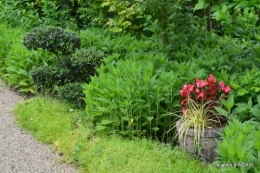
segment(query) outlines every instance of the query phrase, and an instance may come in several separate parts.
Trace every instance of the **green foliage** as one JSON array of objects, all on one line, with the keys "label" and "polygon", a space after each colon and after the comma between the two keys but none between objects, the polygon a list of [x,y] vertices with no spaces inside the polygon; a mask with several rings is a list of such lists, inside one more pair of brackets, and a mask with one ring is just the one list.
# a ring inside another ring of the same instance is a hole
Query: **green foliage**
[{"label": "green foliage", "polygon": [[[6,0],[0,2],[1,11],[0,12],[0,20],[6,22],[13,27],[22,27],[26,30],[37,27],[40,25],[49,25],[73,28],[76,28],[76,24],[74,19],[71,15],[72,7],[70,8],[66,7],[64,1],[59,1],[39,0],[35,1],[23,0]],[[72,5],[73,7],[73,2]]]},{"label": "green foliage", "polygon": [[28,33],[25,36],[23,42],[26,47],[30,50],[37,50],[35,49],[41,48],[45,50],[53,53],[56,55],[59,53],[63,54],[61,55],[66,55],[74,53],[76,49],[80,48],[80,38],[73,32],[68,32],[65,30],[59,27],[40,27],[32,30]]},{"label": "green foliage", "polygon": [[258,79],[260,78],[260,73],[259,68],[258,68],[255,66],[252,67],[254,68],[244,70],[244,73],[240,73],[240,75],[237,75],[237,78],[230,81],[230,83],[234,91],[234,93],[236,96],[236,100],[239,102],[247,100],[250,96],[251,97],[254,99],[260,94],[260,83]]},{"label": "green foliage", "polygon": [[157,41],[152,38],[148,39],[137,39],[136,37],[129,35],[131,34],[126,34],[118,36],[116,36],[110,33],[109,30],[105,29],[99,29],[97,28],[93,29],[89,28],[81,31],[79,35],[81,39],[82,44],[82,48],[83,47],[91,48],[95,50],[101,50],[105,52],[103,53],[110,55],[115,54],[113,55],[118,54],[120,55],[120,59],[134,57],[139,56],[143,56],[145,52],[146,53],[150,52],[152,54],[163,52],[159,49],[158,50],[159,45],[158,45]]},{"label": "green foliage", "polygon": [[10,86],[18,89],[23,92],[34,93],[32,85],[32,79],[29,73],[33,66],[42,64],[45,62],[49,62],[53,60],[53,57],[48,54],[40,49],[37,51],[30,51],[25,48],[21,43],[22,37],[24,34],[23,30],[17,29],[17,30],[6,27],[3,25],[1,25],[1,30],[3,37],[1,38],[6,39],[6,42],[1,41],[0,43],[3,51],[0,57],[1,66],[0,73],[4,79]]},{"label": "green foliage", "polygon": [[31,75],[33,80],[33,84],[37,86],[37,90],[41,91],[52,88],[55,85],[59,86],[63,85],[69,81],[68,74],[69,76],[69,70],[64,68],[62,68],[59,66],[44,64],[46,65],[40,66],[34,66],[30,72],[30,76]]},{"label": "green foliage", "polygon": [[139,7],[138,9],[139,4],[138,2],[132,1],[122,1],[124,0],[116,1],[112,0],[108,0],[106,1],[101,3],[101,7],[106,8],[108,8],[108,18],[105,18],[107,27],[112,29],[110,29],[110,31],[116,33],[124,33],[127,31],[129,32],[140,29],[143,26],[139,24],[137,20],[138,18],[136,17],[140,16],[141,11]]},{"label": "green foliage", "polygon": [[236,119],[232,119],[229,123],[223,130],[221,134],[223,141],[219,141],[218,146],[217,153],[219,154],[220,158],[212,164],[218,167],[218,168],[211,166],[212,173],[213,172],[243,172],[251,173],[260,171],[260,134],[259,127],[254,126],[248,122],[242,123]]},{"label": "green foliage", "polygon": [[39,16],[38,12],[36,8],[34,8],[34,3],[32,3],[27,0],[5,0],[0,2],[0,9],[1,7],[0,16],[0,20],[5,22],[9,24],[10,26],[15,27],[22,27],[27,29],[29,28],[38,26],[41,22],[39,18]]},{"label": "green foliage", "polygon": [[102,1],[96,1],[82,0],[78,0],[79,7],[76,10],[76,12],[77,26],[82,29],[86,29],[88,27],[99,27],[103,26],[105,22],[104,19],[106,15],[107,11],[102,8],[101,5]]},{"label": "green foliage", "polygon": [[224,30],[225,33],[231,35],[235,37],[242,37],[247,39],[254,38],[254,33],[258,33],[260,17],[259,19],[259,11],[260,7],[259,4],[253,1],[243,0],[244,1],[239,0],[239,1],[232,2],[221,4],[213,14],[213,16],[216,20],[221,21],[221,25],[223,26]]},{"label": "green foliage", "polygon": [[[162,135],[167,132],[174,121],[176,117],[169,116],[174,109],[179,109],[179,90],[181,85],[187,81],[193,81],[194,77],[202,76],[204,70],[197,70],[195,64],[190,63],[182,64],[175,62],[169,64],[165,58],[161,56],[147,56],[145,60],[132,59],[122,60],[117,62],[107,59],[106,64],[97,69],[98,73],[98,77],[91,77],[91,82],[84,87],[84,92],[86,95],[86,111],[88,116],[90,116],[96,127],[100,132],[117,132],[129,136],[138,135],[136,136],[146,135],[152,137],[157,137],[161,139]],[[168,71],[165,69],[173,69],[173,71]],[[174,131],[171,131],[169,135],[170,137]]]},{"label": "green foliage", "polygon": [[56,96],[58,98],[69,102],[74,104],[76,107],[81,108],[85,107],[84,97],[85,97],[84,93],[83,92],[83,84],[85,83],[74,82],[76,83],[67,83],[58,88],[58,92]]},{"label": "green foliage", "polygon": [[71,55],[65,57],[64,61],[66,68],[60,65],[62,64],[58,64],[52,63],[54,64],[48,65],[47,63],[42,66],[34,66],[30,73],[33,79],[33,83],[37,89],[38,93],[44,93],[49,90],[52,94],[51,95],[55,96],[61,99],[63,99],[72,103],[79,107],[84,107],[85,104],[82,98],[84,97],[83,90],[81,86],[83,84],[77,82],[89,82],[91,76],[96,74],[96,68],[100,66],[103,58],[105,58],[105,54],[102,52],[89,49],[80,49]]},{"label": "green foliage", "polygon": [[41,24],[45,25],[58,26],[65,28],[71,28],[75,29],[77,28],[75,18],[72,16],[73,12],[73,8],[75,5],[75,0],[67,1],[69,0],[62,0],[64,1],[57,0],[53,1],[45,0],[34,1],[34,8],[36,8],[39,16],[41,20]]},{"label": "green foliage", "polygon": [[69,56],[64,59],[66,66],[70,71],[67,77],[71,82],[89,82],[90,80],[90,76],[92,76],[96,74],[96,68],[100,66],[103,58],[107,57],[106,56],[102,51],[98,51],[90,49],[80,49],[76,51],[76,52]]},{"label": "green foliage", "polygon": [[216,107],[216,110],[221,114],[226,116],[230,118],[234,117],[238,119],[243,122],[247,122],[245,121],[251,122],[251,123],[256,125],[260,125],[260,95],[257,96],[256,99],[252,99],[251,97],[246,101],[247,100],[243,100],[243,102],[235,102],[234,99],[233,95],[227,100],[223,100],[221,101],[222,105],[222,107]]},{"label": "green foliage", "polygon": [[21,28],[13,29],[12,29],[5,24],[6,23],[1,23],[0,26],[0,36],[1,34],[0,41],[0,67],[3,67],[5,62],[6,56],[10,51],[12,47],[12,44],[18,42],[22,39],[21,36],[22,35],[24,34],[23,30]]}]

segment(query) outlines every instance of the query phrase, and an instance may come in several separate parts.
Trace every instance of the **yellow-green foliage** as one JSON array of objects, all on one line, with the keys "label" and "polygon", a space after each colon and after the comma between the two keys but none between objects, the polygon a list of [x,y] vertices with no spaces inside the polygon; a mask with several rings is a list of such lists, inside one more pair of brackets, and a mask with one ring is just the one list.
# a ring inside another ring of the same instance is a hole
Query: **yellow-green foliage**
[{"label": "yellow-green foliage", "polygon": [[110,29],[111,27],[111,31],[117,33],[121,32],[125,32],[128,29],[136,29],[140,27],[136,24],[132,22],[141,11],[140,12],[140,8],[138,8],[139,4],[137,2],[133,3],[128,2],[130,1],[121,1],[110,0],[103,2],[101,5],[101,7],[108,7],[109,9],[109,13],[110,13],[112,17],[109,18],[106,24],[107,24]]},{"label": "yellow-green foliage", "polygon": [[173,147],[144,139],[139,139],[131,140],[123,139],[117,136],[101,136],[93,134],[93,130],[88,123],[82,123],[83,111],[71,110],[69,106],[49,98],[33,98],[18,105],[14,111],[17,117],[19,125],[27,129],[39,140],[54,145],[60,153],[63,153],[67,162],[75,163],[83,173],[146,173],[172,173],[176,172],[181,173],[198,173],[209,172],[207,168],[202,165],[199,161],[192,160],[177,148],[171,149]]}]

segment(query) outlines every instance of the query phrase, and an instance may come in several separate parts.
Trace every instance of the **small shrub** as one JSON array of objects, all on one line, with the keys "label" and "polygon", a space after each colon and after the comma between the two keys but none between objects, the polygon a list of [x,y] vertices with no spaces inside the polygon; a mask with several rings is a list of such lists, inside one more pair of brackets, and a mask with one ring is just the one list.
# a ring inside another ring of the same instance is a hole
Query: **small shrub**
[{"label": "small shrub", "polygon": [[35,50],[39,48],[45,49],[46,50],[55,54],[57,54],[60,52],[65,55],[74,53],[76,49],[80,48],[80,39],[76,34],[72,32],[70,33],[59,27],[42,27],[38,28],[35,28],[25,35],[23,42],[26,47],[30,50]]},{"label": "small shrub", "polygon": [[62,60],[60,56],[61,55],[68,55],[74,53],[78,47],[79,49],[81,44],[80,39],[76,34],[72,32],[68,32],[63,29],[59,27],[39,27],[41,28],[36,28],[26,34],[23,40],[24,45],[30,50],[35,50],[39,48],[41,48],[45,50],[55,54],[59,60],[63,65],[66,69],[66,66]]},{"label": "small shrub", "polygon": [[90,80],[90,76],[92,76],[96,74],[96,68],[100,66],[103,58],[107,57],[106,56],[102,51],[98,51],[90,49],[80,49],[78,50],[70,56],[66,57],[65,62],[65,63],[67,67],[70,71],[69,76],[68,76],[70,81],[73,82],[89,82]]},{"label": "small shrub", "polygon": [[83,92],[83,83],[75,82],[77,83],[68,83],[60,87],[57,95],[55,96],[63,100],[73,103],[76,107],[81,108],[85,107],[84,96],[85,98],[85,96]]},{"label": "small shrub", "polygon": [[32,75],[33,82],[40,90],[49,89],[53,87],[53,85],[61,86],[69,82],[68,79],[69,70],[68,70],[64,68],[61,68],[58,66],[51,65],[53,66],[45,65],[44,65],[42,66],[36,67],[36,66],[32,68],[31,72],[30,70],[31,77]]}]

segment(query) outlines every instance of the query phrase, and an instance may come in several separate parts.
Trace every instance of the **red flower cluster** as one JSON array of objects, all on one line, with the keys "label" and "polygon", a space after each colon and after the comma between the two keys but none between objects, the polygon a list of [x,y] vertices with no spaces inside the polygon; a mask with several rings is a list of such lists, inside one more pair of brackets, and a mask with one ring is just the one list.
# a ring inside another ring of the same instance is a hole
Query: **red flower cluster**
[{"label": "red flower cluster", "polygon": [[195,83],[194,85],[190,84],[185,84],[180,92],[180,94],[182,98],[181,103],[182,109],[184,114],[187,112],[186,107],[186,105],[188,101],[188,99],[192,99],[196,102],[202,104],[207,102],[210,101],[214,103],[216,103],[220,98],[223,93],[225,96],[228,95],[231,90],[231,88],[228,84],[226,87],[223,81],[219,82],[219,84],[216,83],[216,78],[212,75],[214,74],[210,74],[208,78],[208,80],[200,80],[197,78],[195,79]]}]

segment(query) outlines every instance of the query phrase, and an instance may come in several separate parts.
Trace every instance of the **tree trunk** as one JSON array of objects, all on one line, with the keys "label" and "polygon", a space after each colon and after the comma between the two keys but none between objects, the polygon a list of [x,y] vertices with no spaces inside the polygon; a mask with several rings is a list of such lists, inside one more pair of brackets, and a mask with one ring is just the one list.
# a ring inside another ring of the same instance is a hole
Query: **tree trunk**
[{"label": "tree trunk", "polygon": [[205,11],[207,19],[207,30],[210,31],[212,30],[212,26],[211,15],[210,10],[211,12],[211,8],[210,4],[209,4]]}]

